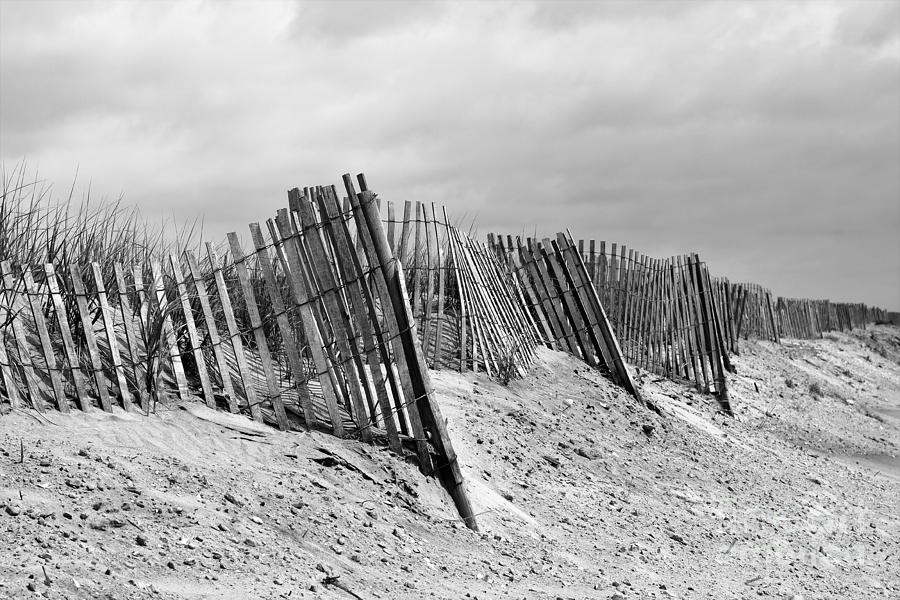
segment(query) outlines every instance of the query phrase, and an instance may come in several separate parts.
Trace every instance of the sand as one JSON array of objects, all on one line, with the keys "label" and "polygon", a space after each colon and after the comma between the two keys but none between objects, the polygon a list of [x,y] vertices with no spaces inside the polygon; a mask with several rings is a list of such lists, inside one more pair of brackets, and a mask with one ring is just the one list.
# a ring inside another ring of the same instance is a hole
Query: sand
[{"label": "sand", "polygon": [[828,339],[788,343],[742,342],[729,383],[735,418],[722,415],[712,397],[639,371],[642,392],[661,406],[661,416],[648,411],[596,373],[569,356],[543,349],[531,373],[505,387],[478,375],[436,370],[432,377],[479,516],[480,534],[463,527],[440,485],[385,449],[316,433],[284,433],[196,405],[169,404],[150,417],[123,413],[35,413],[17,410],[0,418],[0,597],[99,598],[516,598],[897,598],[900,591],[900,328],[877,326],[864,333],[828,335]]}]

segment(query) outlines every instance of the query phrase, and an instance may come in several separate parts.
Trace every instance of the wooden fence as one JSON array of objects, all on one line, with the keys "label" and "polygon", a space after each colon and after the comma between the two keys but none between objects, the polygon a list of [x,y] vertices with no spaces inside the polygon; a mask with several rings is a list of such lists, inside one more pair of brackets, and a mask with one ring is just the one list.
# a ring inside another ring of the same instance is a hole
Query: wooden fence
[{"label": "wooden fence", "polygon": [[723,302],[727,300],[714,285],[706,266],[696,254],[661,259],[653,258],[619,244],[579,240],[577,253],[585,266],[599,301],[606,308],[614,335],[618,338],[625,358],[632,364],[668,378],[691,382],[699,389],[716,394],[723,407],[730,412],[724,371],[731,369],[726,340],[729,325],[724,318]]},{"label": "wooden fence", "polygon": [[737,341],[742,336],[746,339],[751,337],[780,343],[781,333],[771,291],[757,284],[749,283],[732,283],[725,279],[718,279],[717,283],[728,295],[730,301],[726,303],[728,321],[734,324],[731,345],[732,352],[736,354],[739,352]]},{"label": "wooden fence", "polygon": [[400,219],[393,202],[387,201],[383,217],[389,245],[404,267],[410,302],[427,362],[433,369],[450,368],[463,372],[470,369],[479,370],[506,380],[523,370],[533,360],[534,350],[540,339],[529,318],[521,292],[507,267],[483,243],[479,243],[451,223],[444,208],[405,201]]},{"label": "wooden fence", "polygon": [[0,260],[0,397],[14,408],[132,410],[151,412],[164,396],[192,399],[286,429],[311,427],[415,453],[423,472],[439,475],[469,527],[476,527],[451,442],[430,382],[429,369],[480,370],[506,381],[527,368],[539,343],[568,352],[602,371],[640,400],[628,363],[717,394],[724,408],[729,411],[725,373],[742,335],[781,341],[781,337],[819,337],[823,331],[852,328],[887,318],[885,311],[861,305],[778,298],[759,286],[714,278],[696,254],[657,260],[617,244],[574,242],[569,234],[537,240],[492,235],[482,244],[451,223],[444,208],[406,201],[399,219],[394,202],[380,203],[359,175],[360,194],[345,174],[343,202],[334,186],[294,189],[288,193],[288,206],[263,223],[250,224],[247,237],[229,233],[227,247],[169,257],[148,264],[22,265]]},{"label": "wooden fence", "polygon": [[827,331],[842,331],[865,327],[866,323],[887,322],[887,311],[876,307],[870,307],[864,304],[836,303],[826,300],[817,300],[774,297],[769,289],[753,283],[730,283],[726,278],[713,278],[713,284],[726,300],[722,305],[726,310],[724,316],[725,323],[734,324],[726,340],[732,354],[738,354],[737,339],[755,338],[780,343],[782,338],[809,339],[820,338]]},{"label": "wooden fence", "polygon": [[[149,412],[164,395],[174,394],[184,400],[198,398],[209,406],[246,414],[284,429],[313,426],[342,437],[381,440],[400,453],[405,446],[416,454],[422,471],[439,475],[468,526],[476,527],[452,445],[434,395],[415,317],[409,301],[403,264],[393,256],[374,198],[360,174],[358,195],[351,177],[343,176],[347,198],[342,208],[334,186],[290,190],[288,207],[263,224],[249,225],[251,246],[245,249],[237,233],[228,235],[228,250],[220,256],[209,244],[203,257],[189,254],[135,267],[113,264],[105,272],[100,264],[33,267],[2,262],[3,295],[0,304],[0,388],[12,407],[28,406],[43,412],[51,405],[65,412],[74,404],[81,410],[121,408]],[[491,329],[471,317],[480,331]]]},{"label": "wooden fence", "polygon": [[546,238],[539,242],[529,239],[523,244],[521,238],[515,238],[489,235],[489,245],[514,275],[514,281],[522,301],[527,308],[527,323],[538,333],[549,347],[566,351],[608,374],[612,380],[623,387],[640,400],[641,398],[605,309],[593,285],[590,272],[567,234],[559,233],[554,240]]},{"label": "wooden fence", "polygon": [[850,330],[863,327],[870,323],[889,322],[888,312],[882,309],[859,303],[833,303],[827,300],[813,300],[784,298],[778,297],[776,309],[780,335],[784,337],[802,339],[821,338],[825,332]]}]

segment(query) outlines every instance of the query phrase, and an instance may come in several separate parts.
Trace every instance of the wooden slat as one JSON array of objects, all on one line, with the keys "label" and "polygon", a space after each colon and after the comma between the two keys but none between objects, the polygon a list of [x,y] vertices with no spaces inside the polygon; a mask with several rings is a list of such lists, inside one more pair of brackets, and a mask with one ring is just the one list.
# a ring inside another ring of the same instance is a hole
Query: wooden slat
[{"label": "wooden slat", "polygon": [[150,408],[145,379],[145,371],[141,363],[138,339],[134,327],[133,318],[134,314],[129,300],[123,266],[119,263],[114,263],[114,274],[118,291],[119,309],[125,331],[129,362],[142,411],[148,413]]},{"label": "wooden slat", "polygon": [[527,306],[527,302],[519,285],[518,279],[512,272],[512,268],[508,261],[506,251],[502,256],[502,261],[497,259],[485,252],[481,252],[481,260],[493,282],[493,286],[496,291],[498,302],[505,316],[506,321],[519,338],[519,351],[525,365],[533,360],[536,348],[540,341],[540,331]]},{"label": "wooden slat", "polygon": [[[516,277],[519,288],[523,296],[523,301],[539,333],[543,338],[542,343],[554,350],[557,346],[556,337],[549,323],[539,297],[533,287],[528,274],[524,266],[516,253],[511,253],[510,258]],[[508,244],[512,249],[512,243]]]},{"label": "wooden slat", "polygon": [[179,398],[186,401],[190,398],[190,392],[187,382],[171,316],[171,306],[164,287],[164,278],[161,264],[154,259],[151,263],[151,272],[153,280],[149,296],[163,317],[163,346],[166,347],[173,373]]},{"label": "wooden slat", "polygon": [[69,264],[69,270],[75,297],[77,311],[78,311],[87,349],[94,380],[101,406],[104,411],[110,412],[112,408],[103,367],[94,335],[93,326],[93,320],[88,305],[85,288],[81,275],[80,267],[75,264]]},{"label": "wooden slat", "polygon": [[42,413],[45,409],[45,405],[31,356],[31,350],[27,342],[26,330],[22,318],[23,309],[16,309],[15,298],[20,294],[10,261],[3,261],[0,265],[0,272],[5,290],[5,297],[10,313],[10,322],[17,348],[17,353],[29,399],[33,408]]},{"label": "wooden slat", "polygon": [[690,265],[683,262],[682,256],[678,256],[676,260],[681,280],[680,284],[684,291],[684,301],[688,319],[688,332],[691,337],[691,346],[694,353],[696,367],[695,371],[698,375],[695,380],[699,389],[709,389],[709,373],[707,365],[707,359],[704,349],[701,331],[702,325],[697,306],[696,293],[693,281],[689,273]]},{"label": "wooden slat", "polygon": [[727,412],[731,412],[729,403],[723,358],[720,352],[721,345],[716,337],[715,320],[712,303],[709,291],[709,284],[705,266],[700,263],[698,255],[694,253],[693,258],[694,267],[700,291],[701,310],[703,315],[705,331],[708,341],[717,390],[717,397]]},{"label": "wooden slat", "polygon": [[185,256],[194,289],[200,305],[207,333],[209,338],[217,368],[222,382],[222,388],[229,410],[233,413],[238,411],[238,406],[229,366],[222,348],[222,341],[213,314],[205,279],[196,257],[192,252],[186,252]]},{"label": "wooden slat", "polygon": [[[249,227],[268,295],[272,304],[285,352],[303,412],[307,427],[314,427],[317,423],[317,419],[306,382],[306,375],[295,338],[295,334],[288,318],[287,311],[283,301],[275,275],[274,268],[267,247],[266,240],[258,223],[252,223]],[[304,339],[308,335],[303,331]]]},{"label": "wooden slat", "polygon": [[409,238],[412,231],[410,224],[412,208],[413,204],[409,201],[405,201],[404,206],[403,221],[402,225],[399,250],[398,255],[399,259],[404,265],[408,264],[409,258]]},{"label": "wooden slat", "polygon": [[182,312],[184,316],[189,341],[191,345],[191,349],[201,384],[201,388],[205,402],[211,409],[216,407],[215,398],[200,340],[196,326],[184,277],[180,263],[176,256],[170,255],[169,260]]},{"label": "wooden slat", "polygon": [[567,318],[571,324],[574,335],[579,347],[582,359],[590,366],[597,366],[597,362],[593,347],[588,338],[583,315],[579,312],[566,281],[559,259],[559,255],[555,252],[549,239],[544,238],[538,248],[548,268],[562,301],[563,309]]},{"label": "wooden slat", "polygon": [[397,251],[395,243],[395,214],[393,201],[389,200],[387,202],[387,221],[386,226],[388,243],[392,253],[397,254]]},{"label": "wooden slat", "polygon": [[526,293],[521,281],[519,269],[513,260],[511,252],[513,246],[511,236],[507,236],[509,251],[502,245],[502,235],[501,237],[501,260],[492,262],[493,270],[495,278],[514,292],[515,297],[507,296],[507,309],[511,311],[515,322],[525,334],[530,346],[528,350],[530,355],[533,355],[536,346],[545,343],[546,329],[545,324],[540,323],[533,313],[534,302]]},{"label": "wooden slat", "polygon": [[442,460],[438,467],[461,516],[468,527],[477,530],[477,522],[464,487],[464,482],[457,460],[441,411],[435,400],[429,373],[419,346],[416,342],[416,327],[406,292],[401,263],[392,260],[380,224],[374,211],[374,195],[366,191],[365,180],[360,176],[360,183],[363,191],[357,199],[349,175],[344,175],[344,182],[355,209],[358,207],[370,230],[373,249],[377,256],[386,282],[391,282],[392,286],[389,290],[391,302],[396,308],[398,332],[404,340],[404,349],[408,354],[414,369],[410,371],[418,405],[434,434],[432,440]]},{"label": "wooden slat", "polygon": [[[0,378],[2,378],[3,386],[12,408],[21,408],[21,399],[19,389],[19,385],[14,376],[14,366],[10,361],[6,347],[4,331],[0,328]],[[9,313],[11,312],[12,308],[5,305],[5,302],[0,302],[0,324],[5,324]]]},{"label": "wooden slat", "polygon": [[477,282],[475,279],[468,248],[464,241],[464,237],[458,230],[453,230],[455,236],[461,262],[460,272],[463,276],[463,289],[466,303],[470,310],[468,322],[471,331],[472,351],[472,362],[473,370],[477,371],[478,356],[481,355],[481,363],[486,373],[490,376],[494,371],[495,360],[491,344],[489,341],[488,320],[484,314]]},{"label": "wooden slat", "polygon": [[[326,358],[327,373],[336,394],[336,400],[350,415],[353,411],[351,393],[346,379],[341,371],[342,363],[335,333],[328,314],[323,292],[323,287],[313,266],[313,261],[305,237],[300,233],[301,229],[300,216],[296,210],[289,214],[290,230],[297,240],[297,248],[300,258],[300,264],[303,270],[303,280],[308,287],[308,293],[314,321],[323,341],[322,345]],[[309,193],[309,188],[304,188],[303,197]]]},{"label": "wooden slat", "polygon": [[[421,365],[427,371],[423,359],[420,363],[421,354],[416,323],[411,314],[404,309],[409,307],[401,265],[391,260],[383,230],[374,209],[374,198],[367,196],[365,206],[356,194],[349,176],[345,176],[344,181],[357,225],[363,253],[367,256],[368,263],[374,267],[372,275],[384,315],[385,328],[390,340],[398,372],[421,471],[429,475],[434,467],[426,442],[427,439],[420,412],[423,406],[428,404],[428,392],[421,384],[421,375],[418,371]],[[402,290],[402,304],[398,297],[400,291],[390,288],[388,282],[393,286],[399,286]]]},{"label": "wooden slat", "polygon": [[452,267],[454,280],[458,291],[459,306],[457,315],[459,335],[459,357],[458,370],[464,373],[467,369],[467,340],[466,331],[467,305],[463,288],[462,277],[459,270],[460,260],[454,237],[456,229],[449,225],[449,221],[446,213],[446,209],[442,206],[444,221],[448,228],[448,247],[449,253],[448,262]]},{"label": "wooden slat", "polygon": [[[301,262],[299,235],[293,231],[288,212],[280,209],[276,219],[276,223],[287,258],[289,267],[288,277],[294,300],[299,312],[310,351],[322,389],[334,435],[342,438],[345,432],[337,404],[338,398],[325,354],[323,340],[314,316],[309,296],[311,287]],[[300,197],[299,189],[289,191],[289,197]]]},{"label": "wooden slat", "polygon": [[[391,365],[391,358],[378,317],[376,302],[364,276],[361,261],[352,245],[347,225],[338,212],[337,195],[335,189],[329,188],[317,198],[321,213],[327,218],[325,230],[330,236],[336,248],[344,281],[348,283],[353,307],[358,321],[361,325],[362,339],[370,371],[374,381],[382,418],[390,447],[396,451],[402,450],[397,427],[399,422],[401,432],[407,434],[406,414],[402,409],[402,392]],[[385,383],[385,374],[394,400],[394,408]],[[382,363],[386,366],[382,374]]]},{"label": "wooden slat", "polygon": [[368,412],[362,393],[370,384],[353,335],[349,316],[343,309],[334,273],[325,253],[324,246],[317,227],[313,206],[308,198],[300,198],[299,212],[305,240],[312,259],[312,264],[321,285],[325,311],[324,316],[329,319],[342,360],[340,366],[344,373],[349,389],[352,409],[362,439],[368,442],[372,434]]},{"label": "wooden slat", "polygon": [[[437,246],[437,286],[438,302],[436,320],[436,327],[434,356],[433,365],[435,369],[440,369],[442,365],[442,349],[445,301],[444,299],[445,291],[445,256],[441,246],[438,230],[438,221],[435,209],[434,203],[432,203],[432,222],[434,226],[435,241]],[[444,225],[446,229],[446,222]]]},{"label": "wooden slat", "polygon": [[602,331],[601,317],[598,313],[597,303],[591,301],[590,295],[594,292],[580,252],[576,253],[575,249],[570,240],[563,234],[559,233],[556,240],[551,241],[553,250],[560,256],[559,264],[560,269],[572,291],[573,298],[585,321],[586,331],[595,350],[597,356],[609,370],[614,381],[621,381],[618,365]]},{"label": "wooden slat", "polygon": [[57,323],[68,363],[72,375],[78,401],[80,408],[84,411],[90,410],[91,402],[84,380],[84,374],[74,343],[68,320],[68,315],[60,291],[55,269],[52,264],[44,264],[44,270],[49,292],[56,313]]},{"label": "wooden slat", "polygon": [[128,387],[124,366],[121,360],[118,341],[114,326],[114,314],[109,304],[103,277],[99,263],[91,262],[91,268],[101,312],[102,319],[110,354],[110,360],[112,364],[123,408],[127,411],[132,409],[132,402],[131,393]]},{"label": "wooden slat", "polygon": [[422,269],[423,256],[422,255],[422,222],[421,215],[424,209],[422,203],[416,200],[415,207],[415,230],[412,263],[412,308],[415,319],[420,322],[422,318],[422,293],[421,289]]},{"label": "wooden slat", "polygon": [[500,362],[508,352],[506,336],[502,330],[499,318],[491,302],[488,284],[478,265],[475,247],[467,237],[463,237],[464,253],[468,266],[467,270],[471,275],[470,297],[473,301],[476,313],[476,321],[480,326],[485,353],[485,364],[489,375],[499,369]]},{"label": "wooden slat", "polygon": [[426,271],[425,276],[424,309],[423,321],[421,326],[422,338],[422,346],[426,354],[430,344],[430,337],[433,332],[432,314],[433,310],[434,268],[433,264],[434,262],[432,250],[434,236],[431,230],[427,207],[423,203],[422,208],[425,250],[425,267]]},{"label": "wooden slat", "polygon": [[316,229],[316,236],[328,253],[327,265],[332,281],[337,307],[346,331],[347,345],[352,355],[352,362],[349,366],[352,375],[358,382],[365,401],[363,414],[367,415],[368,423],[379,427],[380,411],[376,405],[378,401],[378,394],[374,386],[374,374],[367,370],[368,357],[363,340],[363,328],[368,326],[368,319],[363,318],[361,322],[355,318],[356,314],[351,306],[351,294],[348,285],[343,281],[341,264],[336,254],[336,248],[332,237],[326,234],[325,230],[329,225],[324,213],[319,212],[318,198],[329,192],[327,188],[319,186],[315,192],[315,197],[306,197],[311,217]]},{"label": "wooden slat", "polygon": [[481,270],[491,304],[499,326],[507,332],[508,343],[512,345],[514,362],[523,365],[529,363],[532,358],[532,350],[536,342],[534,329],[531,322],[521,311],[521,305],[516,297],[512,294],[515,290],[505,279],[500,270],[500,265],[496,255],[491,253],[481,244],[473,243],[476,264]]},{"label": "wooden slat", "polygon": [[532,279],[535,283],[535,288],[542,300],[542,303],[556,333],[556,337],[566,351],[574,355],[578,355],[578,348],[573,333],[564,313],[555,288],[547,272],[545,263],[533,249],[529,247],[526,251],[519,242],[520,255],[531,273]]},{"label": "wooden slat", "polygon": [[259,406],[259,402],[254,385],[252,372],[247,362],[241,337],[235,318],[227,288],[217,255],[211,244],[206,243],[207,254],[214,277],[217,295],[225,319],[229,342],[232,347],[245,399],[253,419],[262,422],[262,415]]},{"label": "wooden slat", "polygon": [[57,407],[63,413],[69,412],[69,404],[66,398],[65,391],[60,369],[57,362],[44,316],[42,304],[29,267],[22,267],[22,278],[25,290],[28,297],[32,315],[39,338],[42,352],[49,375]]},{"label": "wooden slat", "polygon": [[275,373],[268,342],[265,336],[256,298],[246,264],[246,256],[243,251],[236,233],[231,231],[227,236],[235,268],[250,320],[269,394],[269,398],[273,408],[278,426],[282,430],[287,430],[289,425],[284,407],[279,381]]},{"label": "wooden slat", "polygon": [[484,260],[485,253],[484,248],[466,236],[465,241],[467,246],[482,306],[482,310],[487,320],[490,336],[496,350],[497,359],[503,361],[513,358],[510,353],[520,354],[521,350],[514,348],[514,340],[510,334],[514,328],[506,317],[498,291]]}]

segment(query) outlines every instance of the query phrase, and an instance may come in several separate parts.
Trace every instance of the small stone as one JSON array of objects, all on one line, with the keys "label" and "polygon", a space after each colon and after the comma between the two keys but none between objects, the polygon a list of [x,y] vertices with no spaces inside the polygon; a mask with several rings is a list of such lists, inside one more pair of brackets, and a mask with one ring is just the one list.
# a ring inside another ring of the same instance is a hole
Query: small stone
[{"label": "small stone", "polygon": [[646,423],[642,425],[642,430],[645,435],[649,436],[653,434],[655,427],[652,425]]},{"label": "small stone", "polygon": [[136,543],[140,546],[146,546],[148,545],[148,541],[146,537],[142,535],[138,534],[135,539]]},{"label": "small stone", "polygon": [[243,507],[244,503],[239,500],[232,494],[230,492],[226,492],[224,496],[225,500],[239,507]]}]

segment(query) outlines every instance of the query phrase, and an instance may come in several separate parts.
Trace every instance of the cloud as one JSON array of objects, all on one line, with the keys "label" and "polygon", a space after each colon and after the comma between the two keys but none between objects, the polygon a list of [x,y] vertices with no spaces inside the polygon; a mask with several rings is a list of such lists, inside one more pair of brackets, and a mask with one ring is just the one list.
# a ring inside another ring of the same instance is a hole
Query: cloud
[{"label": "cloud", "polygon": [[896,2],[889,1],[885,2],[870,2],[863,4],[847,4],[838,21],[835,28],[835,36],[837,40],[845,44],[871,48],[879,48],[892,42],[896,44],[900,35],[900,5]]},{"label": "cloud", "polygon": [[784,295],[844,298],[900,307],[900,115],[900,65],[893,5],[862,3],[342,3],[124,3],[88,5],[4,2],[0,4],[0,157],[9,164],[27,156],[49,178],[65,188],[76,168],[113,197],[120,191],[145,210],[187,218],[204,213],[210,235],[218,236],[266,217],[282,204],[288,187],[337,182],[341,173],[363,171],[383,198],[445,203],[451,215],[477,215],[481,231],[554,231],[569,226],[576,236],[622,242],[659,257],[696,249],[722,275],[765,283]]},{"label": "cloud", "polygon": [[373,2],[369,0],[342,0],[338,2],[315,1],[309,2],[298,2],[290,24],[291,34],[299,39],[325,39],[337,42],[351,43],[360,39],[395,33],[439,18],[444,11],[445,5],[431,0],[412,2],[401,0],[389,0],[381,2]]}]

